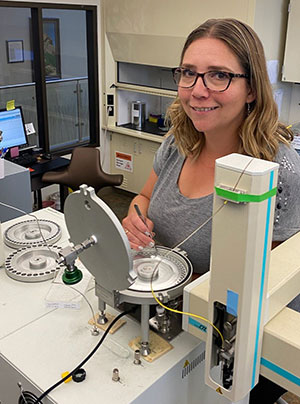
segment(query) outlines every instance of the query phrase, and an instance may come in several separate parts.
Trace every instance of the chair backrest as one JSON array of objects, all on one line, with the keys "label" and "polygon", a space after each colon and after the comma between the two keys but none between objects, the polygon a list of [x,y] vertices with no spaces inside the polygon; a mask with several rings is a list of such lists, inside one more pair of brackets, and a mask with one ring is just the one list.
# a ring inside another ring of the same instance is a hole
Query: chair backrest
[{"label": "chair backrest", "polygon": [[119,181],[116,182],[116,176],[108,174],[103,171],[101,167],[100,158],[100,151],[98,148],[86,147],[77,147],[73,149],[71,161],[68,170],[67,174],[68,178],[68,184],[73,190],[77,190],[82,183],[86,184],[94,188],[96,192],[103,187],[109,185],[120,185]]}]

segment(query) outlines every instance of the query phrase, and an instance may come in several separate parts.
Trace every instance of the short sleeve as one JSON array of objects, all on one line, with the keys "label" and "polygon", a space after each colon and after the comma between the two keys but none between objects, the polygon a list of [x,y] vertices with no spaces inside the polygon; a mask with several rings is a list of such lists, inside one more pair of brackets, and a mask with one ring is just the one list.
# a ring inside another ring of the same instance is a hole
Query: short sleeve
[{"label": "short sleeve", "polygon": [[279,165],[278,181],[275,208],[273,236],[273,241],[284,241],[300,231],[300,158],[296,151],[292,147],[282,144],[280,147],[276,160]]},{"label": "short sleeve", "polygon": [[174,137],[171,135],[166,138],[165,138],[163,142],[157,151],[154,158],[153,169],[158,177],[160,173],[165,164],[168,159],[174,148]]}]

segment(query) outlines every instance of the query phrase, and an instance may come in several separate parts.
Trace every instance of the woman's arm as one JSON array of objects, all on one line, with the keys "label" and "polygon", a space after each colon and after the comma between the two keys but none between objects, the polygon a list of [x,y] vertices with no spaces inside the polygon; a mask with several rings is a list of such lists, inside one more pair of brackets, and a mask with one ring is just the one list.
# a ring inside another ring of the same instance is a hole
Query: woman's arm
[{"label": "woman's arm", "polygon": [[[152,169],[151,173],[140,194],[135,197],[132,201],[130,205],[127,217],[123,218],[122,224],[124,228],[131,245],[131,248],[138,250],[143,248],[147,246],[151,246],[153,241],[151,235],[154,225],[152,221],[147,218],[147,213],[150,200],[154,186],[157,180],[157,176],[154,170]],[[145,218],[147,225],[147,227],[143,222],[138,216],[134,207],[135,204],[137,204],[141,212]]]}]

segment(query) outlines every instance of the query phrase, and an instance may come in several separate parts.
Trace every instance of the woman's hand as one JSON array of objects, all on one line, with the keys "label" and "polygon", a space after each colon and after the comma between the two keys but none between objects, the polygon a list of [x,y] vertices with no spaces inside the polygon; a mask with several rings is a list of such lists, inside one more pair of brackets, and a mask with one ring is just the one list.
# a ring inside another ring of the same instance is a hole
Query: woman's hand
[{"label": "woman's hand", "polygon": [[[154,243],[153,239],[154,233],[152,233],[154,225],[152,221],[146,217],[150,201],[151,195],[153,191],[154,186],[157,180],[157,176],[152,168],[152,170],[148,179],[142,190],[140,194],[135,197],[132,201],[129,208],[128,216],[123,219],[122,224],[132,248],[136,250],[140,250],[146,247],[154,247]],[[137,210],[134,205],[137,205],[142,218],[137,215]]]},{"label": "woman's hand", "polygon": [[153,247],[154,245],[153,238],[152,240],[153,235],[152,231],[154,226],[153,222],[149,218],[144,217],[146,224],[146,226],[141,219],[137,214],[138,213],[131,211],[133,212],[129,212],[128,216],[123,219],[122,224],[126,234],[130,243],[131,248],[137,250],[141,250],[145,247]]}]

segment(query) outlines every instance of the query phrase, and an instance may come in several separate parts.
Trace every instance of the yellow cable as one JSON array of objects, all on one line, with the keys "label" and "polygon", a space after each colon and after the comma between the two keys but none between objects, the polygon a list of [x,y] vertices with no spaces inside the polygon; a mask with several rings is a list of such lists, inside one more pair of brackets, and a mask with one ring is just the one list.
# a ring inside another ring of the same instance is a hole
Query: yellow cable
[{"label": "yellow cable", "polygon": [[[157,303],[162,307],[172,312],[198,318],[204,321],[214,328],[220,336],[222,341],[222,346],[224,349],[224,338],[222,334],[218,328],[209,320],[202,316],[187,312],[185,312],[173,309],[166,306],[157,298],[155,294],[152,286],[152,282],[158,266],[159,266],[159,261],[153,271],[150,281],[151,293]],[[198,231],[220,211],[228,202],[228,200],[225,200],[215,213],[207,220],[203,223],[185,239],[170,250],[165,256],[165,257],[176,248],[180,246],[196,233]],[[248,162],[238,178],[232,190],[235,191],[238,184],[245,171],[255,158],[251,157],[253,158]]]},{"label": "yellow cable", "polygon": [[[206,322],[210,325],[217,331],[221,338],[222,342],[222,347],[224,347],[224,338],[222,334],[218,328],[209,320],[199,315],[187,312],[185,312],[170,308],[164,305],[156,296],[153,289],[152,284],[152,277],[151,279],[151,291],[152,295],[158,304],[165,309],[175,313],[186,315],[198,318]],[[156,272],[157,266],[153,272],[154,275],[155,270]],[[157,267],[159,264],[158,262]]]}]

